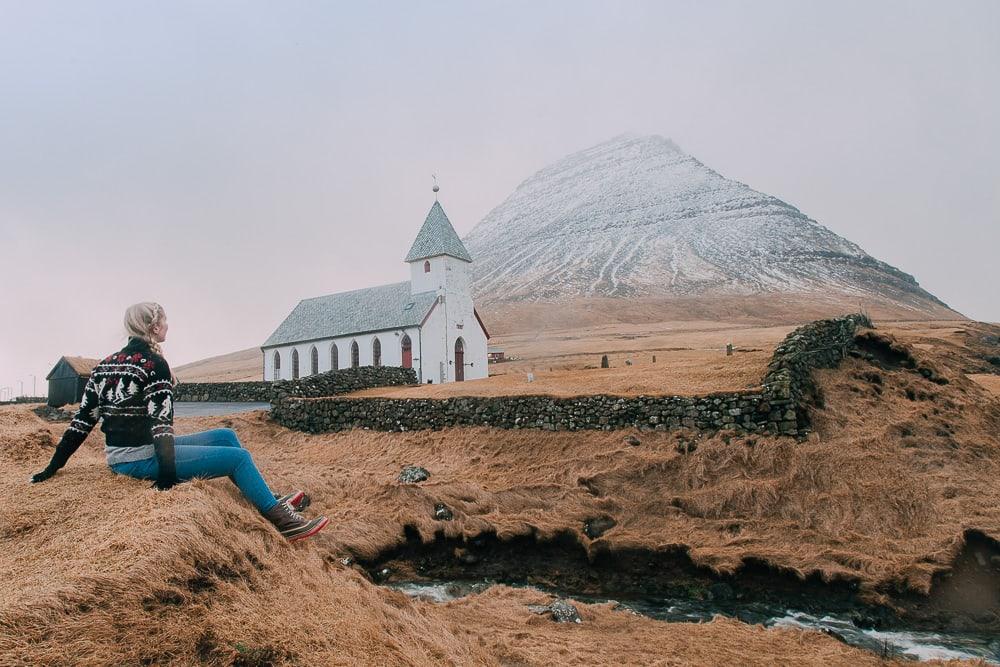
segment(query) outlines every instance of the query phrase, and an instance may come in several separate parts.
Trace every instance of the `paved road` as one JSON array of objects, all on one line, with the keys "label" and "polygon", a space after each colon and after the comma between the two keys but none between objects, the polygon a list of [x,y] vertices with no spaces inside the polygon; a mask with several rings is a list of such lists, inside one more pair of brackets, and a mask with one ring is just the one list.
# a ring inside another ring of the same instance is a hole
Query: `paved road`
[{"label": "paved road", "polygon": [[270,403],[259,403],[197,402],[175,402],[174,407],[174,413],[176,417],[199,416],[219,416],[256,410],[266,410],[270,408]]}]

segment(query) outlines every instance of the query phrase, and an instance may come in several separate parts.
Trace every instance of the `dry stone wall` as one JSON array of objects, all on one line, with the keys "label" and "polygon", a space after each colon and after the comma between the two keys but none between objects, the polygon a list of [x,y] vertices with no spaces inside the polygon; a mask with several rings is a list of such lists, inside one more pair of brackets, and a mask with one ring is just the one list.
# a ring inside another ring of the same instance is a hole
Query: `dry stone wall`
[{"label": "dry stone wall", "polygon": [[387,366],[377,367],[365,366],[328,372],[295,380],[218,383],[180,383],[174,388],[175,401],[214,402],[270,402],[289,397],[312,397],[333,396],[376,387],[417,384],[417,378],[414,369]]},{"label": "dry stone wall", "polygon": [[271,418],[288,427],[309,432],[335,431],[358,427],[387,431],[434,429],[455,426],[485,426],[509,429],[537,428],[550,430],[613,429],[635,427],[663,430],[683,427],[704,430],[738,427],[752,431],[764,430],[768,415],[759,412],[762,394],[734,393],[695,397],[625,397],[606,395],[594,395],[571,398],[557,398],[548,396],[466,397],[442,399],[341,398],[306,400],[283,400],[272,406]]},{"label": "dry stone wall", "polygon": [[551,430],[606,430],[629,428],[662,430],[681,428],[708,431],[727,429],[803,436],[809,429],[807,402],[814,392],[812,369],[837,365],[855,345],[854,336],[858,327],[872,327],[870,320],[861,314],[814,322],[792,331],[776,349],[760,388],[748,391],[692,397],[672,396],[649,396],[629,397],[594,395],[566,399],[547,396],[461,397],[445,399],[317,398],[284,397],[272,403],[271,418],[289,428],[313,433],[359,428],[392,431],[445,428],[455,426],[482,426],[511,429],[535,428]]}]

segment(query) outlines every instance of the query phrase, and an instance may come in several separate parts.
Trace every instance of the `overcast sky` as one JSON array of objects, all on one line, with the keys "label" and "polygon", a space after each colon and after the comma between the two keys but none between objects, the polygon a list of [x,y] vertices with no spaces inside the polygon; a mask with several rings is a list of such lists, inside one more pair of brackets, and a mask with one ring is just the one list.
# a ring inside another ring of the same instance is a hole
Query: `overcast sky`
[{"label": "overcast sky", "polygon": [[403,258],[432,201],[430,173],[438,173],[443,207],[462,236],[527,177],[554,160],[627,131],[665,135],[719,173],[779,197],[879,258],[915,275],[922,286],[971,318],[999,321],[1000,169],[1000,1],[936,2],[522,2],[11,2],[0,0],[0,385],[30,392],[62,354],[103,357],[124,342],[120,319],[127,304],[149,299],[163,303],[172,325],[165,353],[173,365],[261,344],[301,298],[406,279]]}]

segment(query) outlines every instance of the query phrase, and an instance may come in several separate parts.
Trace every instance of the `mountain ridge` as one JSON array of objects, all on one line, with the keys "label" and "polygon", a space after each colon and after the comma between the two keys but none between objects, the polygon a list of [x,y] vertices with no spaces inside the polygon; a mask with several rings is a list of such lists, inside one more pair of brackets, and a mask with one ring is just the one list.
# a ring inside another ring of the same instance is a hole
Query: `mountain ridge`
[{"label": "mountain ridge", "polygon": [[626,133],[558,160],[521,182],[506,200],[489,212],[463,240],[475,258],[473,289],[478,301],[486,304],[608,297],[620,298],[787,293],[835,293],[894,304],[916,315],[938,316],[955,312],[920,286],[913,276],[876,258],[786,202],[719,174],[664,136]]}]

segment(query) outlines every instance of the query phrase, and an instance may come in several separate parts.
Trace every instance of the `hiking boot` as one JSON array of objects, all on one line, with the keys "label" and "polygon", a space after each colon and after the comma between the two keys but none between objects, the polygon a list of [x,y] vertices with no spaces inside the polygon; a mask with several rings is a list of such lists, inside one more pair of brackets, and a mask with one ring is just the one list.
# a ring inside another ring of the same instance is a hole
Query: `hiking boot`
[{"label": "hiking boot", "polygon": [[274,507],[264,513],[264,517],[268,519],[284,537],[290,541],[295,541],[307,538],[317,533],[325,527],[329,521],[327,517],[322,516],[309,520],[283,502],[277,502]]},{"label": "hiking boot", "polygon": [[305,493],[301,491],[296,491],[280,496],[275,493],[275,498],[280,502],[288,505],[297,512],[301,512],[308,508],[311,503],[311,498]]}]

